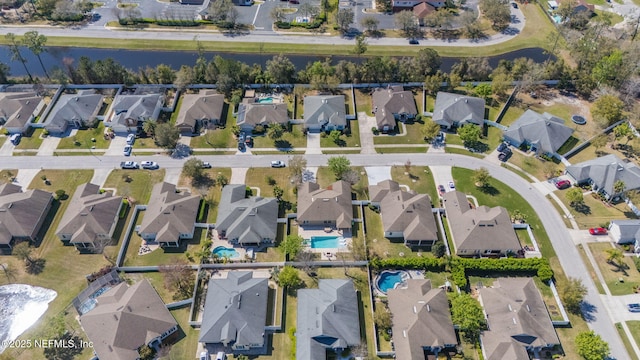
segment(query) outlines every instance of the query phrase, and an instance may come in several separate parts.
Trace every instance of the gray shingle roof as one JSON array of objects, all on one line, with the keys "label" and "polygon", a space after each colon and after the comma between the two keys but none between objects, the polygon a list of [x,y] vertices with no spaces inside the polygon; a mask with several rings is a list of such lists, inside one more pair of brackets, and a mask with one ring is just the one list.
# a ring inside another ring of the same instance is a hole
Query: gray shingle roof
[{"label": "gray shingle roof", "polygon": [[488,360],[500,360],[529,359],[525,347],[529,346],[539,348],[556,345],[560,343],[543,300],[532,278],[500,278],[493,282],[493,288],[480,288],[480,298],[487,316],[488,330],[484,331],[481,336],[483,347]]},{"label": "gray shingle roof", "polygon": [[346,127],[347,121],[346,122],[345,95],[321,95],[319,96],[304,96],[304,121],[305,127],[317,127],[329,124],[338,127]]},{"label": "gray shingle roof", "polygon": [[387,290],[388,305],[393,317],[393,339],[397,359],[414,360],[425,360],[424,348],[441,349],[448,345],[456,345],[457,341],[451,318],[447,295],[443,289],[432,288],[430,279],[408,279],[406,288],[399,288]]},{"label": "gray shingle roof", "polygon": [[441,125],[451,127],[455,121],[461,124],[466,122],[481,125],[484,123],[484,113],[485,103],[484,99],[445,92],[439,92],[437,95],[432,120]]},{"label": "gray shingle roof", "polygon": [[239,105],[237,117],[237,125],[243,127],[249,127],[253,128],[257,125],[268,125],[273,123],[277,123],[283,125],[287,124],[289,120],[288,115],[287,103],[263,103],[249,102],[247,103],[242,103]]},{"label": "gray shingle roof", "polygon": [[185,191],[178,193],[176,191],[176,185],[164,182],[155,185],[152,190],[151,197],[143,218],[139,233],[156,234],[156,240],[161,243],[166,242],[174,242],[178,240],[180,233],[192,233],[193,231],[200,201],[200,197]]},{"label": "gray shingle roof", "polygon": [[225,232],[225,236],[230,239],[238,239],[239,244],[250,243],[252,244],[259,243],[264,239],[275,239],[277,230],[278,205],[276,198],[269,198],[255,197],[245,198],[246,189],[246,185],[242,184],[227,185],[223,188],[219,205],[216,223],[216,230]]},{"label": "gray shingle roof", "polygon": [[478,250],[482,251],[487,250],[516,251],[522,249],[507,211],[504,207],[494,207],[480,206],[475,209],[471,209],[465,194],[458,191],[453,191],[443,194],[443,202],[457,254],[464,254],[465,249],[468,255],[472,255],[474,251]]},{"label": "gray shingle roof", "polygon": [[218,94],[212,90],[202,90],[197,94],[187,94],[183,96],[181,106],[176,121],[176,126],[180,129],[187,129],[194,131],[198,120],[211,120],[217,122],[219,122],[221,118],[224,105],[224,95]]},{"label": "gray shingle roof", "polygon": [[386,125],[392,128],[395,127],[395,114],[407,114],[413,117],[417,114],[417,110],[414,97],[412,92],[403,90],[403,86],[393,86],[395,87],[383,88],[376,88],[372,96],[372,101],[376,119],[377,125],[380,128]]},{"label": "gray shingle roof", "polygon": [[264,344],[264,336],[266,321],[268,293],[268,279],[253,278],[252,272],[238,271],[229,271],[227,279],[214,278],[210,279],[205,302],[199,341],[205,343],[214,343],[246,345]]},{"label": "gray shingle roof", "polygon": [[79,186],[72,197],[66,210],[59,224],[56,234],[59,236],[71,234],[71,238],[70,243],[94,243],[98,235],[109,235],[111,229],[114,223],[117,219],[118,212],[122,204],[122,197],[113,197],[110,192],[99,194],[100,186],[90,183],[86,183]]},{"label": "gray shingle roof", "polygon": [[43,100],[33,92],[25,92],[23,93],[0,93],[0,123],[4,122],[4,126],[7,128],[24,128],[24,127],[34,114],[34,112],[38,106]]},{"label": "gray shingle roof", "polygon": [[178,324],[168,310],[158,294],[148,281],[145,279],[129,287],[125,281],[107,291],[97,298],[97,306],[80,317],[81,324],[87,336],[93,343],[93,349],[100,359],[127,360],[133,360],[138,358],[137,348],[146,344]]},{"label": "gray shingle roof", "polygon": [[360,344],[360,331],[357,295],[351,280],[333,279],[320,279],[317,289],[302,289],[298,291],[297,329],[296,334],[296,360],[326,360],[326,349],[343,349]]},{"label": "gray shingle roof", "polygon": [[69,94],[61,95],[51,111],[49,113],[45,122],[45,128],[54,130],[65,129],[68,122],[78,121],[87,122],[93,120],[96,116],[102,105],[104,97],[91,90],[85,90],[75,94]]},{"label": "gray shingle roof", "polygon": [[574,130],[564,125],[563,120],[548,113],[540,114],[532,110],[528,110],[518,118],[504,133],[504,138],[510,138],[519,143],[526,142],[530,144],[535,145],[538,150],[544,153],[555,153],[571,136]]},{"label": "gray shingle roof", "polygon": [[353,217],[351,190],[351,186],[348,182],[340,180],[330,185],[325,189],[321,189],[318,184],[309,182],[303,183],[298,192],[297,220],[301,225],[304,221],[315,222],[319,222],[327,220],[335,221],[338,228],[350,228]]},{"label": "gray shingle roof", "polygon": [[611,154],[605,156],[568,166],[565,171],[574,178],[578,182],[583,182],[591,179],[598,188],[603,190],[610,195],[614,195],[614,185],[616,181],[621,180],[625,183],[625,191],[640,188],[640,168],[632,162],[624,162],[615,155]]},{"label": "gray shingle roof", "polygon": [[51,193],[42,190],[34,189],[22,192],[21,187],[14,184],[7,183],[0,185],[0,244],[10,244],[13,238],[25,238],[34,239],[41,227],[41,219],[46,216],[53,198]]},{"label": "gray shingle roof", "polygon": [[[615,239],[618,242],[628,243],[637,241],[635,240],[640,238],[640,220],[636,219],[632,220],[610,220],[610,229],[613,227],[617,227],[619,230],[619,237]],[[611,231],[609,235],[613,235]]]},{"label": "gray shingle roof", "polygon": [[113,116],[110,120],[112,124],[116,124],[129,127],[132,126],[136,126],[137,121],[143,121],[152,118],[155,113],[160,100],[164,96],[161,94],[154,94],[132,95],[126,94],[128,95],[118,95],[114,98],[112,106]]}]

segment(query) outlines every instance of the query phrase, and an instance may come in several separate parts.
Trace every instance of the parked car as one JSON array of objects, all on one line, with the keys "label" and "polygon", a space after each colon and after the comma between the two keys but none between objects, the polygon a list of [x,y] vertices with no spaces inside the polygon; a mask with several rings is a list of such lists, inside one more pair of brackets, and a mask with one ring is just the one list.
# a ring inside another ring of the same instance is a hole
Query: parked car
[{"label": "parked car", "polygon": [[140,163],[140,164],[143,169],[158,169],[159,167],[158,163],[156,162],[148,161],[144,161]]},{"label": "parked car", "polygon": [[208,350],[205,349],[205,350],[200,353],[200,355],[199,360],[210,360],[210,356]]},{"label": "parked car", "polygon": [[279,161],[279,160],[277,161],[271,161],[271,167],[276,168],[281,168],[285,167],[285,163],[283,161]]},{"label": "parked car", "polygon": [[212,165],[208,162],[203,162],[202,164],[202,168],[207,169],[213,168],[212,167]]},{"label": "parked car", "polygon": [[438,190],[440,195],[443,196],[446,191],[445,187],[442,185],[438,185]]},{"label": "parked car", "polygon": [[246,135],[245,138],[245,145],[248,147],[253,147],[253,137],[250,135]]},{"label": "parked car", "polygon": [[631,303],[633,304],[628,304],[627,307],[630,312],[634,312],[635,313],[640,312],[640,303]]},{"label": "parked car", "polygon": [[21,134],[14,134],[10,136],[10,140],[12,144],[17,146],[20,142],[21,138]]},{"label": "parked car", "polygon": [[515,9],[519,8],[518,7],[517,3],[513,2],[512,1],[511,6]]},{"label": "parked car", "polygon": [[244,132],[240,132],[238,140],[240,142],[244,142],[245,140],[245,134]]},{"label": "parked car", "polygon": [[225,360],[226,358],[226,354],[223,352],[218,352],[216,356],[216,360]]},{"label": "parked car", "polygon": [[571,186],[571,182],[568,180],[558,180],[560,181],[556,181],[555,184],[556,188],[560,190],[568,188]]},{"label": "parked car", "polygon": [[506,143],[502,142],[503,143],[500,143],[497,149],[497,151],[501,153],[505,151],[507,148],[508,150],[508,145]]},{"label": "parked car", "polygon": [[139,166],[136,162],[132,161],[125,161],[127,162],[122,162],[120,163],[120,167],[123,169],[138,169],[138,165]]},{"label": "parked car", "polygon": [[589,233],[592,235],[607,235],[608,232],[607,229],[600,227],[596,228],[591,228],[589,229]]},{"label": "parked car", "polygon": [[132,151],[132,146],[130,145],[126,145],[124,148],[123,152],[125,156],[130,156]]},{"label": "parked car", "polygon": [[419,43],[420,42],[416,39],[410,39],[409,42],[410,45],[418,45]]},{"label": "parked car", "polygon": [[448,184],[448,185],[451,190],[455,190],[455,185],[453,181],[449,181]]},{"label": "parked car", "polygon": [[510,154],[511,153],[503,153],[505,152],[498,154],[498,159],[503,162],[505,162],[507,161]]},{"label": "parked car", "polygon": [[135,135],[133,134],[129,134],[126,139],[127,144],[132,145],[134,144],[135,140]]},{"label": "parked car", "polygon": [[244,142],[239,142],[238,145],[238,150],[240,151],[244,151],[245,149],[245,147]]},{"label": "parked car", "polygon": [[292,4],[298,4],[300,3],[299,0],[289,0],[289,3]]}]

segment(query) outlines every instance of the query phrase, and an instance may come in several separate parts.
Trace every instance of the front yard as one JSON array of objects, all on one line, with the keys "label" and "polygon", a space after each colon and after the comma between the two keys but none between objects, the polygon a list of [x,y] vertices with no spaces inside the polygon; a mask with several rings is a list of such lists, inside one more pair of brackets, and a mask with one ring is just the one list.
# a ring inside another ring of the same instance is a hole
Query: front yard
[{"label": "front yard", "polygon": [[128,197],[138,204],[148,204],[152,189],[154,185],[164,180],[165,173],[165,169],[153,170],[130,170],[116,169],[111,171],[103,186],[106,188],[116,188],[116,195]]},{"label": "front yard", "polygon": [[607,262],[607,250],[612,248],[611,243],[607,242],[600,242],[596,243],[587,243],[592,253],[610,291],[614,295],[626,295],[635,293],[635,289],[640,285],[640,274],[634,264],[632,259],[625,256],[620,264],[612,264]]},{"label": "front yard", "polygon": [[[217,177],[221,175],[229,181],[231,177],[231,168],[213,168],[209,169],[204,169],[203,174],[207,175],[210,182],[209,184],[203,184],[202,187],[192,185],[191,178],[187,178],[181,174],[177,186],[180,188],[190,188],[192,194],[205,194],[205,200],[207,201],[206,216],[206,222],[211,223],[215,223],[216,221],[220,198],[221,196],[222,186],[217,183]],[[211,186],[212,182],[216,182],[215,186]]]},{"label": "front yard", "polygon": [[[246,185],[250,187],[256,187],[260,189],[260,196],[265,197],[274,197],[273,190],[276,185],[285,191],[284,192],[282,199],[294,206],[297,198],[294,192],[294,186],[291,182],[288,168],[250,168],[246,174]],[[274,184],[270,186],[268,180],[273,178]],[[287,211],[293,211],[290,207]],[[255,190],[253,195],[256,195]]]},{"label": "front yard", "polygon": [[43,130],[42,128],[38,128],[33,130],[30,135],[28,134],[22,137],[19,144],[14,148],[21,150],[38,150],[44,140],[41,137]]},{"label": "front yard", "polygon": [[439,197],[433,175],[428,166],[410,166],[409,170],[409,174],[405,175],[406,170],[405,166],[393,166],[391,169],[391,178],[402,185],[407,185],[410,189],[420,194],[427,194],[429,195],[434,206],[439,206]]},{"label": "front yard", "polygon": [[374,145],[389,144],[413,144],[428,145],[421,132],[421,128],[425,121],[432,121],[428,118],[424,118],[426,119],[404,124],[400,122],[397,123],[400,133],[402,133],[404,128],[405,135],[388,135],[386,134],[374,135]]},{"label": "front yard", "polygon": [[254,143],[254,148],[274,148],[278,149],[289,148],[306,148],[306,137],[303,132],[303,125],[291,125],[291,131],[285,131],[282,137],[277,140],[273,140],[266,135],[253,135]]},{"label": "front yard", "polygon": [[[104,134],[104,123],[100,121],[98,127],[81,130],[77,130],[77,132],[74,136],[70,136],[62,138],[58,146],[58,149],[90,149],[93,145],[97,149],[109,149],[110,141],[105,139]],[[92,141],[93,138],[96,141]]]},{"label": "front yard", "polygon": [[[357,172],[360,176],[360,180],[356,184],[352,185],[352,190],[356,195],[356,199],[361,200],[368,200],[368,179],[364,167],[356,166],[352,166],[351,169]],[[328,167],[319,167],[316,176],[316,181],[320,186],[321,188],[325,188],[336,181],[335,177]]]},{"label": "front yard", "polygon": [[334,142],[329,136],[324,137],[323,138],[321,134],[320,142],[322,148],[350,147],[360,147],[360,137],[359,124],[357,120],[348,120],[349,126],[349,132],[347,136],[344,132],[339,138],[338,143]]},{"label": "front yard", "polygon": [[569,210],[581,229],[586,229],[592,227],[598,227],[606,225],[610,220],[619,219],[636,219],[637,217],[624,202],[617,204],[609,204],[595,198],[590,194],[584,194],[584,205],[577,208],[571,207],[569,202],[566,197],[567,190],[559,190],[554,192]]}]

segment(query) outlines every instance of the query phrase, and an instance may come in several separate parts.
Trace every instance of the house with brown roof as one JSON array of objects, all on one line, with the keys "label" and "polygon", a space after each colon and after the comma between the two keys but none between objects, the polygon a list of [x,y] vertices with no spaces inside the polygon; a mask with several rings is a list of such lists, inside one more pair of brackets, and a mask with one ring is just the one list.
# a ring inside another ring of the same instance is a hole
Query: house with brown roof
[{"label": "house with brown roof", "polygon": [[375,114],[377,127],[380,131],[385,132],[392,131],[396,126],[396,121],[407,122],[413,120],[417,114],[417,110],[414,97],[412,91],[405,91],[402,86],[391,86],[387,88],[379,88],[375,89],[372,95],[373,111]]},{"label": "house with brown roof", "polygon": [[374,185],[368,186],[372,204],[379,206],[383,224],[384,236],[391,239],[397,238],[402,240],[406,246],[431,246],[438,240],[437,227],[432,209],[432,204],[429,195],[425,194],[418,194],[412,191],[406,191],[400,188],[397,182],[390,180],[386,180]]},{"label": "house with brown roof", "polygon": [[260,103],[258,98],[245,98],[242,103],[238,105],[237,124],[240,127],[242,131],[251,132],[257,125],[268,126],[275,123],[282,125],[287,125],[289,121],[288,110],[288,105],[285,103]]},{"label": "house with brown roof", "polygon": [[90,341],[93,343],[93,350],[98,358],[106,360],[135,360],[139,358],[138,350],[145,345],[156,349],[163,340],[178,330],[178,324],[148,280],[145,279],[131,286],[123,282],[110,289],[95,299],[97,304],[92,310],[80,316],[80,323]]},{"label": "house with brown roof", "polygon": [[35,119],[35,117],[44,106],[42,98],[38,97],[35,92],[4,92],[0,94],[0,126],[3,126],[11,134],[26,133],[30,123]]},{"label": "house with brown roof", "polygon": [[422,3],[427,3],[436,8],[441,8],[445,6],[445,1],[437,0],[427,0],[429,1],[421,0],[392,0],[391,4],[393,12],[397,12],[405,10],[410,10],[416,6]]},{"label": "house with brown roof", "polygon": [[208,89],[203,89],[197,94],[185,94],[182,98],[182,103],[176,119],[176,126],[182,135],[190,135],[197,134],[201,128],[208,128],[214,125],[220,125],[224,106],[224,95],[216,93],[216,91]]},{"label": "house with brown roof", "polygon": [[431,14],[436,12],[437,8],[433,5],[427,2],[422,2],[417,5],[413,7],[413,14],[415,15],[418,20],[420,26],[425,26],[425,18]]},{"label": "house with brown roof", "polygon": [[521,246],[513,227],[510,217],[506,209],[500,206],[491,208],[483,205],[473,209],[463,192],[452,191],[443,194],[443,202],[456,254],[460,256],[488,256],[492,257],[505,256],[509,253],[516,253],[521,250]]},{"label": "house with brown roof", "polygon": [[298,191],[297,214],[297,221],[300,227],[324,227],[342,229],[351,229],[353,217],[351,186],[348,182],[340,180],[323,189],[316,183],[308,182],[303,183]]},{"label": "house with brown roof", "polygon": [[197,195],[192,195],[187,191],[177,192],[176,185],[165,182],[157,184],[153,187],[149,203],[146,207],[145,214],[139,229],[138,234],[145,240],[158,242],[163,247],[178,247],[180,239],[192,239],[194,234],[195,224],[201,198]]},{"label": "house with brown roof", "polygon": [[38,235],[47,216],[51,207],[53,200],[52,194],[43,190],[33,189],[23,192],[20,186],[10,183],[0,184],[0,248],[11,248],[15,241],[34,241],[39,240]]},{"label": "house with brown roof", "polygon": [[490,288],[480,288],[479,293],[479,300],[483,307],[486,315],[488,329],[482,332],[480,339],[484,358],[488,360],[498,360],[531,359],[529,353],[533,354],[552,348],[560,343],[544,301],[532,278],[498,278]]},{"label": "house with brown roof", "polygon": [[114,196],[109,192],[100,193],[100,186],[90,183],[86,183],[79,186],[72,197],[59,225],[56,234],[63,242],[75,245],[79,250],[89,248],[93,249],[104,246],[111,242],[114,230],[117,224],[119,214],[122,204],[122,197]]},{"label": "house with brown roof", "polygon": [[387,290],[388,306],[393,318],[392,332],[396,358],[408,360],[425,360],[430,355],[437,359],[439,353],[446,349],[454,349],[457,345],[457,340],[451,317],[447,295],[444,289],[432,288],[430,279],[408,279],[406,288],[396,288]]}]

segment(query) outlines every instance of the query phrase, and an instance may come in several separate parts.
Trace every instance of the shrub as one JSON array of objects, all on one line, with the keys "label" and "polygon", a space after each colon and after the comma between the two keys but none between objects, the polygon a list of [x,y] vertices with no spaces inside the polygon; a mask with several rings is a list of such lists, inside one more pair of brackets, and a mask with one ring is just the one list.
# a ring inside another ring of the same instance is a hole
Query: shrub
[{"label": "shrub", "polygon": [[635,257],[633,258],[634,264],[639,272],[640,270],[640,257]]},{"label": "shrub", "polygon": [[198,214],[198,220],[199,222],[203,221],[204,214],[206,207],[206,202],[201,200]]},{"label": "shrub", "polygon": [[371,130],[374,135],[379,135],[379,131],[377,127],[372,127]]},{"label": "shrub", "polygon": [[325,132],[321,132],[320,135],[321,138],[325,138],[327,137],[327,133]]},{"label": "shrub", "polygon": [[266,129],[265,130],[265,126],[259,124],[257,125],[256,125],[252,131],[255,134],[264,134]]},{"label": "shrub", "polygon": [[268,185],[272,186],[276,185],[276,181],[273,177],[269,175],[270,176],[266,176],[266,179],[265,177],[267,184],[268,182]]},{"label": "shrub", "polygon": [[59,189],[55,191],[56,197],[56,199],[61,200],[63,200],[66,194],[65,190],[61,189]]},{"label": "shrub", "polygon": [[290,29],[291,27],[291,23],[287,22],[280,21],[276,22],[275,23],[276,27],[280,29]]}]

